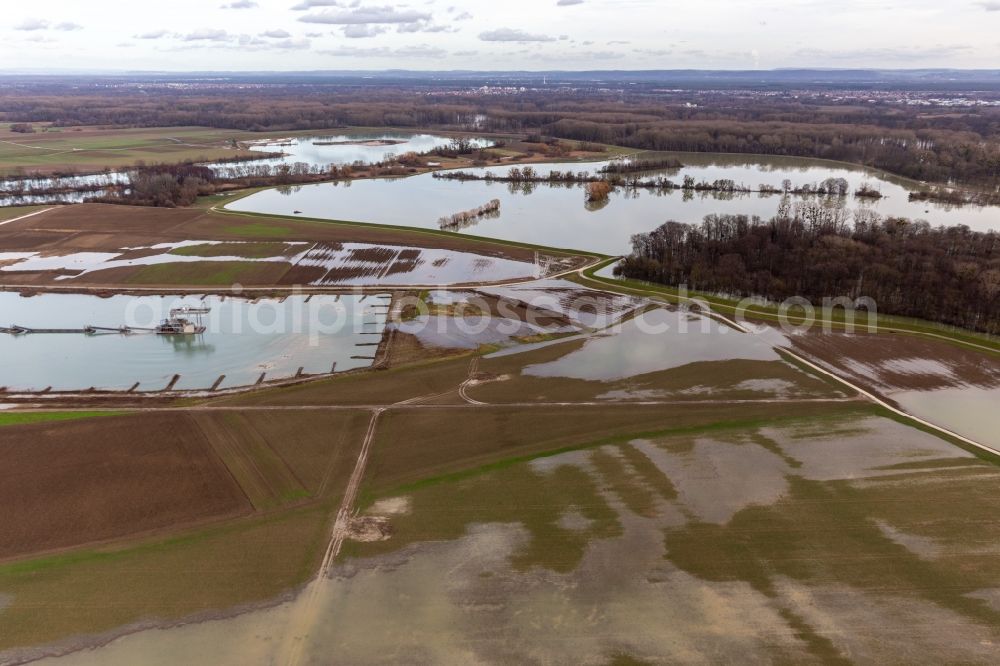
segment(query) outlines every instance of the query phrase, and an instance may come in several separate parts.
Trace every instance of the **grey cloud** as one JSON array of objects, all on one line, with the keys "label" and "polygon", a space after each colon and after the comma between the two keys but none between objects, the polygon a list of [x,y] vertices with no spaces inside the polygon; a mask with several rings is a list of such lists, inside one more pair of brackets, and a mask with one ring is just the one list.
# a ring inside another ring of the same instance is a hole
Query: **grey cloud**
[{"label": "grey cloud", "polygon": [[260,36],[269,38],[278,39],[288,38],[291,36],[289,32],[281,29],[277,29],[275,30],[271,30],[260,33]]},{"label": "grey cloud", "polygon": [[583,4],[584,0],[558,0],[556,4],[559,6],[571,6]]},{"label": "grey cloud", "polygon": [[24,31],[41,31],[46,30],[71,31],[81,30],[82,26],[73,22],[60,22],[54,24],[48,20],[33,18],[28,18],[13,26],[13,30]]},{"label": "grey cloud", "polygon": [[153,40],[163,38],[169,33],[165,30],[158,30],[156,31],[152,31],[135,35],[136,38],[146,40]]},{"label": "grey cloud", "polygon": [[550,42],[557,40],[550,36],[538,34],[533,34],[522,30],[509,28],[501,28],[495,30],[483,32],[479,36],[479,40],[490,42]]},{"label": "grey cloud", "polygon": [[304,0],[298,4],[293,6],[291,9],[297,11],[302,11],[317,7],[343,7],[345,4],[337,0]]},{"label": "grey cloud", "polygon": [[352,24],[343,27],[343,33],[345,37],[354,39],[363,38],[370,38],[387,32],[388,28],[383,26],[367,24]]},{"label": "grey cloud", "polygon": [[46,30],[50,27],[50,23],[48,21],[40,19],[28,18],[15,25],[13,30],[24,31],[33,31]]},{"label": "grey cloud", "polygon": [[977,3],[978,5],[988,12],[996,12],[1000,11],[1000,2],[996,1],[985,1]]},{"label": "grey cloud", "polygon": [[269,43],[265,46],[270,49],[293,50],[301,50],[310,48],[311,44],[310,40],[302,38],[292,38]]},{"label": "grey cloud", "polygon": [[459,29],[444,25],[433,24],[423,21],[418,22],[401,24],[397,27],[397,32],[402,33],[434,33],[455,32]]},{"label": "grey cloud", "polygon": [[388,6],[383,7],[357,8],[346,11],[309,14],[298,19],[303,22],[339,25],[376,24],[404,24],[430,20],[430,14],[413,10],[403,10]]},{"label": "grey cloud", "polygon": [[206,41],[214,41],[212,42],[226,41],[231,38],[229,34],[226,30],[212,29],[199,29],[181,36],[182,40],[187,42]]},{"label": "grey cloud", "polygon": [[248,9],[258,7],[258,3],[252,0],[237,0],[227,4],[220,5],[222,9]]}]

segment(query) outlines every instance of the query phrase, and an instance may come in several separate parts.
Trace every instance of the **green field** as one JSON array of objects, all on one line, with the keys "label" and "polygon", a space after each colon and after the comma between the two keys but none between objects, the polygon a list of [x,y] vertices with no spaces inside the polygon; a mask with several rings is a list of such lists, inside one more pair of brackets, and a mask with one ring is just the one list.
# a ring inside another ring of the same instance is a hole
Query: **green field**
[{"label": "green field", "polygon": [[47,208],[47,206],[25,206],[21,207],[0,207],[0,222],[30,214]]},{"label": "green field", "polygon": [[61,421],[115,415],[121,412],[101,411],[53,412],[6,412],[0,411],[0,426],[7,426],[54,421]]},{"label": "green field", "polygon": [[184,127],[117,129],[100,127],[80,127],[50,128],[38,123],[35,133],[27,134],[11,132],[5,128],[0,130],[0,175],[39,172],[45,173],[80,172],[90,173],[133,166],[140,162],[148,164],[222,160],[250,154],[248,150],[235,148],[232,142],[265,138],[269,135],[256,135],[248,132],[198,127]]}]

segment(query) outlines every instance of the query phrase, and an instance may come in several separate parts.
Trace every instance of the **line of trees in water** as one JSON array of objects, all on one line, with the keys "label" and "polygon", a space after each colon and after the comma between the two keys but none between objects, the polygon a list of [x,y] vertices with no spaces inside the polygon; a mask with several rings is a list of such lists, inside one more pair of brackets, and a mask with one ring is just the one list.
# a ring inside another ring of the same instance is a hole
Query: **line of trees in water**
[{"label": "line of trees in water", "polygon": [[[819,183],[794,185],[787,178],[779,188],[765,183],[755,187],[739,183],[732,179],[698,180],[687,174],[680,184],[664,176],[652,176],[644,177],[626,172],[606,171],[604,167],[598,173],[551,170],[547,173],[540,173],[530,166],[512,167],[503,174],[497,174],[490,171],[479,173],[458,170],[434,172],[433,177],[441,180],[476,181],[519,184],[585,184],[590,189],[601,190],[603,195],[591,200],[603,199],[616,188],[631,190],[643,189],[659,191],[681,190],[687,192],[711,192],[727,194],[740,194],[787,195],[831,197],[843,197],[850,194],[850,185],[845,178],[829,178]],[[859,198],[882,198],[881,192],[866,182],[855,190],[854,195]],[[591,188],[597,184],[599,188]]]},{"label": "line of trees in water", "polygon": [[488,217],[494,217],[499,215],[501,204],[500,199],[494,199],[481,206],[465,211],[442,217],[439,220],[439,227],[444,230],[457,231],[474,225],[481,219]]},{"label": "line of trees in water", "polygon": [[757,296],[777,301],[800,296],[819,306],[824,298],[873,298],[880,313],[915,317],[994,334],[1000,333],[1000,234],[976,232],[964,226],[934,228],[927,223],[898,218],[884,218],[866,208],[855,211],[852,223],[846,210],[826,207],[816,202],[799,202],[794,205],[785,200],[776,216],[768,220],[742,215],[710,215],[697,225],[670,221],[651,232],[632,236],[633,252],[615,268],[617,275],[670,285],[686,285],[692,290],[736,296]]}]

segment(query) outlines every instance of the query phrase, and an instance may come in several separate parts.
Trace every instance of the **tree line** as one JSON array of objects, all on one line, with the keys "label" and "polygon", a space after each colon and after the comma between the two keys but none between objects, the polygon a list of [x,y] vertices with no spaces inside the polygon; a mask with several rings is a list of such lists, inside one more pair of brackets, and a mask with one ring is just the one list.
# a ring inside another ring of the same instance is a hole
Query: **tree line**
[{"label": "tree line", "polygon": [[976,232],[964,226],[933,228],[927,222],[880,216],[866,208],[854,212],[853,223],[844,209],[831,209],[814,202],[791,203],[785,200],[776,216],[768,220],[742,215],[710,215],[699,225],[670,221],[651,232],[632,236],[633,251],[615,270],[622,276],[671,285],[686,284],[691,290],[740,296],[759,296],[778,302],[798,295],[819,306],[824,298],[873,298],[880,312],[919,318],[995,334],[1000,333],[1000,234]]}]

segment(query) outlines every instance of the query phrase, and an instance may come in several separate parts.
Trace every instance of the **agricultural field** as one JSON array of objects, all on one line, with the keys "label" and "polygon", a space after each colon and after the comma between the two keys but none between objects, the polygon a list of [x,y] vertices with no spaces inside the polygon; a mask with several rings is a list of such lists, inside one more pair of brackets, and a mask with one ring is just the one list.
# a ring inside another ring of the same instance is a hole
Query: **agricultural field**
[{"label": "agricultural field", "polygon": [[148,164],[222,160],[251,155],[250,151],[238,146],[238,142],[261,138],[250,133],[199,127],[179,127],[157,128],[59,127],[37,124],[34,133],[11,132],[8,127],[0,127],[0,176],[33,173],[90,173],[133,166],[140,162]]},{"label": "agricultural field", "polygon": [[163,209],[94,204],[56,207],[0,227],[0,284],[30,286],[128,287],[229,286],[235,283],[250,287],[309,285],[335,287],[378,283],[394,285],[499,282],[538,278],[546,272],[565,271],[584,264],[585,258],[480,240],[429,233],[418,234],[375,227],[226,213],[210,209]]},{"label": "agricultural field", "polygon": [[[0,559],[0,586],[4,595],[0,649],[57,643],[85,635],[93,637],[113,629],[154,618],[168,621],[199,613],[221,612],[241,604],[265,602],[306,582],[321,556],[331,510],[339,504],[369,417],[363,410],[301,415],[284,412],[224,413],[173,413],[122,416],[5,426],[0,457],[21,472],[4,483],[5,501],[19,519],[5,530]],[[45,612],[46,622],[38,622],[38,613]]]}]

